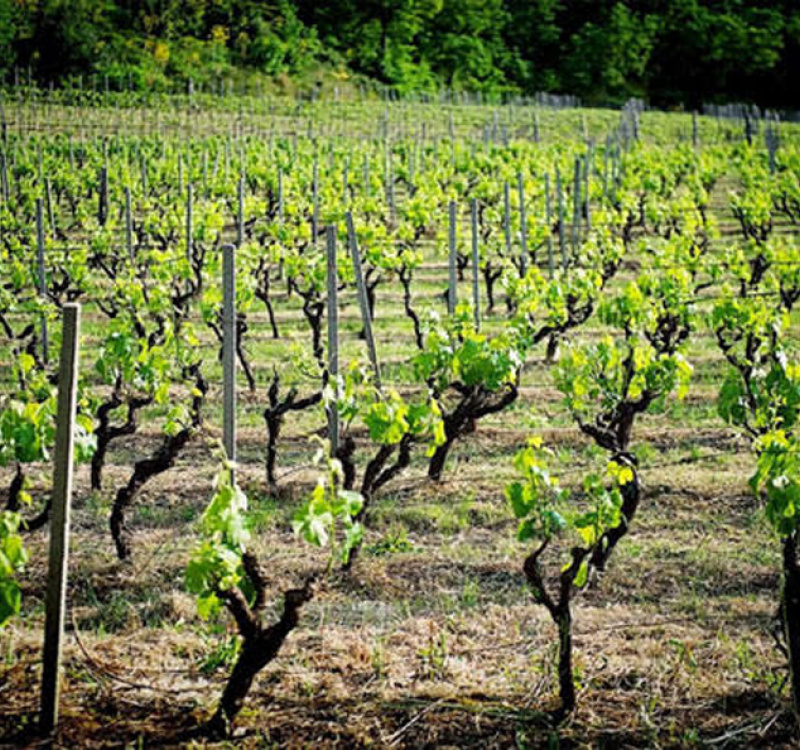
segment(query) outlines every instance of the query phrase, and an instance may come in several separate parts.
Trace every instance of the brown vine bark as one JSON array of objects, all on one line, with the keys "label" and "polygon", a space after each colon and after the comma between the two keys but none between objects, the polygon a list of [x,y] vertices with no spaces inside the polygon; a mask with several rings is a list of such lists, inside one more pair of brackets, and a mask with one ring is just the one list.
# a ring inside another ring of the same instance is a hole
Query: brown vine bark
[{"label": "brown vine bark", "polygon": [[173,435],[165,436],[161,445],[151,457],[135,462],[133,473],[127,483],[118,490],[112,509],[110,520],[110,529],[115,545],[118,558],[123,561],[131,556],[130,532],[126,525],[125,515],[141,488],[154,477],[172,468],[177,458],[202,422],[202,407],[208,387],[197,365],[189,369],[197,392],[192,398],[191,422]]},{"label": "brown vine bark", "polygon": [[786,641],[790,682],[792,706],[796,721],[800,726],[800,567],[797,554],[798,536],[796,532],[783,539],[783,578],[781,594],[781,613]]},{"label": "brown vine bark", "polygon": [[556,599],[548,592],[538,559],[549,544],[546,540],[524,560],[523,569],[534,600],[546,608],[557,628],[559,636],[557,670],[561,706],[554,716],[555,721],[560,721],[574,710],[576,702],[572,660],[573,652],[571,602],[574,591],[574,583],[582,565],[590,550],[586,548],[574,547],[571,551],[571,562],[560,574],[558,580],[558,594]]},{"label": "brown vine bark", "polygon": [[254,680],[260,671],[276,658],[289,634],[298,626],[301,607],[313,598],[316,575],[309,577],[301,588],[291,589],[284,593],[284,605],[279,620],[267,627],[262,622],[262,614],[266,601],[266,585],[254,555],[246,553],[243,558],[243,565],[256,591],[254,603],[250,606],[240,589],[220,590],[217,594],[233,616],[243,642],[242,647],[215,712],[207,727],[208,735],[215,739],[222,739],[229,736],[236,716],[240,713]]},{"label": "brown vine bark", "polygon": [[278,442],[286,414],[293,411],[301,411],[320,403],[322,399],[322,392],[318,391],[302,398],[298,398],[297,389],[292,387],[281,400],[280,393],[280,377],[276,368],[274,370],[272,383],[268,391],[269,406],[264,410],[263,415],[267,430],[266,465],[267,484],[273,489],[277,486],[276,467],[278,452]]},{"label": "brown vine bark", "polygon": [[475,423],[484,416],[501,411],[515,401],[518,395],[517,384],[510,383],[497,393],[487,390],[481,385],[467,387],[457,383],[452,386],[462,397],[450,412],[443,414],[445,437],[444,443],[437,447],[429,462],[428,476],[431,480],[440,481],[448,454],[457,439],[475,428]]},{"label": "brown vine bark", "polygon": [[95,433],[97,443],[96,448],[91,460],[90,475],[91,489],[100,490],[102,486],[102,474],[108,449],[111,443],[118,438],[134,434],[138,427],[137,417],[140,410],[153,402],[151,397],[131,398],[127,403],[127,415],[126,420],[123,424],[115,425],[111,423],[112,412],[124,404],[117,386],[112,393],[108,401],[104,403],[98,408],[97,417],[98,423]]}]

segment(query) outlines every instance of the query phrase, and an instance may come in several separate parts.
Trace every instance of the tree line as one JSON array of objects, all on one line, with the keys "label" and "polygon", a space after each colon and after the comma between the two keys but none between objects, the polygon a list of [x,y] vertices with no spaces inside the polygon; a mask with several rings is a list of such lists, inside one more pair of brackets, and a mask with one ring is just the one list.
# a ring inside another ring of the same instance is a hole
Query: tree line
[{"label": "tree line", "polygon": [[15,68],[29,70],[40,82],[61,81],[64,77],[93,74],[156,89],[176,81],[208,82],[222,76],[257,74],[313,82],[324,69],[344,78],[356,72],[395,87],[402,93],[448,88],[497,94],[547,92],[576,94],[588,103],[619,103],[631,97],[645,98],[657,105],[696,107],[705,102],[744,101],[770,106],[800,106],[800,90],[789,76],[800,64],[800,6],[793,0],[764,3],[757,0],[331,0],[278,0],[268,3],[257,0],[0,0],[0,73],[9,82]]}]

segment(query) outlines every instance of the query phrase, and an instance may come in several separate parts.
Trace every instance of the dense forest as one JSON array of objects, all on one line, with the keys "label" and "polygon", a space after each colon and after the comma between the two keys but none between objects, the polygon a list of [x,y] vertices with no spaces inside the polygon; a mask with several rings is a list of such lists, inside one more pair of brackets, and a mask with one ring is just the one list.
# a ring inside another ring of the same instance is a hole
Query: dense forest
[{"label": "dense forest", "polygon": [[402,93],[443,88],[498,93],[531,93],[540,91],[576,94],[589,103],[617,103],[635,95],[660,106],[691,105],[714,101],[750,101],[769,106],[800,107],[800,89],[792,75],[800,65],[800,4],[793,0],[469,0],[189,0],[0,0],[0,74],[10,81],[16,65],[43,82],[93,74],[152,88],[190,79],[200,83],[230,75],[262,75],[312,81],[325,69],[344,79],[355,72],[395,87]]}]

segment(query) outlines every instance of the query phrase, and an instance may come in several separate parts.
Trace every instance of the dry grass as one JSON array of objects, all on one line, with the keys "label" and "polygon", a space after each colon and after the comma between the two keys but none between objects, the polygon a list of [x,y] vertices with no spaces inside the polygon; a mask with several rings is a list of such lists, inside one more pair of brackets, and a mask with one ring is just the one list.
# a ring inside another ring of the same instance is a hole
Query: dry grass
[{"label": "dry grass", "polygon": [[[495,476],[483,465],[484,482],[476,483],[464,469],[434,488],[415,473],[376,506],[367,547],[405,527],[414,550],[385,555],[365,554],[350,578],[334,580],[305,611],[301,627],[256,684],[241,719],[236,746],[336,747],[791,747],[785,697],[781,695],[782,661],[771,636],[778,582],[776,548],[745,489],[746,459],[736,473],[689,463],[680,468],[643,470],[649,488],[635,530],[621,547],[605,579],[578,599],[575,622],[579,710],[558,731],[549,726],[547,712],[557,705],[552,677],[554,628],[525,592],[520,567],[523,551],[516,544]],[[211,712],[227,670],[210,662],[232,635],[230,627],[199,622],[191,599],[181,592],[181,578],[191,543],[191,520],[206,500],[210,473],[187,460],[145,490],[136,514],[135,563],[117,564],[105,526],[105,510],[87,492],[85,470],[79,472],[60,747],[100,747],[203,744],[195,730]],[[26,614],[2,634],[0,731],[6,742],[17,742],[34,720],[38,690],[44,538],[32,539],[33,563],[25,578]],[[257,542],[277,594],[323,561],[300,554],[284,523],[302,494],[302,480],[271,508]],[[490,437],[479,432],[458,450],[462,460]],[[246,466],[241,480],[254,491],[261,481],[256,466]],[[126,474],[121,465],[109,471],[109,487]]]},{"label": "dry grass", "polygon": [[[721,360],[705,333],[692,340],[696,382],[682,410],[646,417],[634,430],[646,493],[633,529],[617,550],[604,579],[576,599],[575,615],[578,709],[566,724],[553,729],[547,715],[557,704],[553,674],[555,630],[543,609],[532,604],[520,571],[525,550],[514,541],[514,524],[501,493],[514,449],[534,430],[555,450],[558,471],[568,486],[598,464],[597,456],[563,411],[543,360],[532,357],[524,371],[522,397],[512,410],[484,422],[454,450],[443,483],[431,486],[419,461],[377,501],[369,520],[365,552],[349,578],[333,580],[307,608],[281,654],[260,676],[242,713],[233,745],[240,747],[678,748],[793,748],[783,662],[773,637],[778,586],[778,547],[746,485],[753,464],[747,444],[712,413]],[[203,746],[198,729],[211,714],[229,668],[233,630],[228,622],[202,623],[183,587],[183,573],[195,535],[193,523],[207,502],[214,467],[206,446],[199,439],[184,453],[178,466],[145,487],[132,514],[134,563],[122,566],[115,559],[106,521],[113,490],[127,479],[133,461],[152,450],[159,430],[150,423],[112,448],[101,495],[90,494],[85,466],[77,475],[61,722],[56,744],[61,747]],[[251,495],[257,543],[275,597],[324,563],[290,535],[288,520],[313,480],[307,436],[322,427],[319,415],[301,414],[287,423],[278,466],[283,484],[277,498],[267,498],[263,485],[263,390],[243,396],[239,478]],[[45,555],[43,534],[31,538],[32,562],[24,576],[24,614],[0,633],[0,745],[30,745],[38,699]],[[387,285],[379,293],[378,342],[384,364],[406,368],[412,347],[407,321],[394,319],[384,300],[398,301],[400,287]],[[308,337],[291,310],[284,310],[282,341],[255,334],[247,343],[261,376],[277,362],[291,368],[286,345]],[[48,491],[47,467],[36,467],[31,476],[35,496]],[[344,358],[364,352],[354,335],[342,343]],[[427,258],[425,268],[442,281],[445,270],[439,259]],[[603,333],[592,320],[579,336],[592,339]],[[216,364],[216,345],[208,345],[211,367]],[[393,544],[403,551],[377,554]]]}]

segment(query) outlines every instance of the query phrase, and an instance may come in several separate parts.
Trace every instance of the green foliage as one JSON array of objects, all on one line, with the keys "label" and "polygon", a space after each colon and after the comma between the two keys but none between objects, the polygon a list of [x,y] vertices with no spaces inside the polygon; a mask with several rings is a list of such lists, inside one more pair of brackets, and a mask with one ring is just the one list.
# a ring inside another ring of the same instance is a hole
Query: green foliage
[{"label": "green foliage", "polygon": [[679,0],[665,4],[654,0],[600,0],[596,2],[437,0],[335,0],[322,4],[299,0],[282,0],[266,5],[255,0],[170,0],[147,6],[111,0],[49,0],[45,2],[2,2],[0,8],[0,75],[30,65],[41,80],[88,74],[108,75],[117,89],[131,82],[139,89],[167,88],[173,79],[217,86],[218,76],[231,76],[240,69],[268,76],[308,74],[322,63],[337,69],[338,78],[348,78],[343,65],[408,92],[446,87],[497,94],[509,91],[568,91],[594,102],[622,102],[634,95],[669,104],[688,99],[693,106],[723,96],[733,100],[764,99],[772,103],[797,104],[791,79],[797,62],[800,10],[789,2],[762,8],[753,2],[717,3],[707,0]]},{"label": "green foliage", "polygon": [[[0,466],[7,466],[14,463],[30,463],[49,460],[55,440],[56,429],[57,389],[48,383],[44,373],[34,371],[23,365],[27,374],[27,386],[14,393],[0,399]],[[92,419],[79,410],[76,416],[74,439],[75,456],[78,463],[90,460],[97,442],[94,436]],[[81,398],[79,407],[85,405],[85,399]],[[22,355],[21,360],[25,361],[26,355]]]},{"label": "green foliage", "polygon": [[765,512],[768,520],[778,534],[785,536],[792,534],[800,527],[800,447],[796,439],[782,430],[774,430],[762,435],[757,444],[758,459],[756,471],[750,482],[753,491],[761,494],[766,500]]},{"label": "green foliage", "polygon": [[681,355],[659,355],[649,343],[637,339],[633,341],[620,340],[607,336],[596,344],[570,348],[559,362],[555,372],[556,384],[564,395],[568,408],[581,418],[585,418],[595,405],[604,411],[611,411],[627,399],[637,400],[646,392],[662,398],[677,388],[679,396],[685,394],[691,374],[691,367]]},{"label": "green foliage", "polygon": [[475,329],[470,306],[460,303],[453,318],[444,320],[432,316],[428,329],[424,349],[414,357],[413,364],[416,377],[422,381],[432,384],[435,393],[443,392],[452,382],[458,382],[468,387],[482,386],[489,391],[495,391],[504,385],[513,381],[522,362],[522,341],[515,329],[509,329],[491,338]]},{"label": "green foliage", "polygon": [[[547,452],[539,437],[531,437],[514,458],[514,467],[520,478],[506,485],[505,495],[518,522],[516,535],[519,542],[534,540],[545,543],[562,534],[568,534],[578,539],[589,552],[600,542],[605,531],[618,525],[621,520],[622,496],[620,487],[634,480],[633,470],[612,460],[607,463],[605,479],[591,472],[585,476],[582,485],[585,500],[582,508],[576,507],[575,500],[568,489],[563,488],[547,466]],[[573,583],[580,588],[585,584],[588,576],[588,561],[584,562]]]},{"label": "green foliage", "polygon": [[540,438],[535,437],[528,439],[528,444],[514,456],[514,466],[521,479],[508,484],[505,489],[506,497],[510,504],[515,517],[519,522],[517,533],[518,540],[523,542],[531,539],[548,540],[563,530],[568,523],[558,508],[565,504],[569,496],[569,491],[559,487],[558,480],[550,474],[543,459],[542,442]]},{"label": "green foliage", "polygon": [[727,423],[739,426],[748,426],[758,431],[769,430],[774,428],[791,429],[796,424],[800,410],[800,370],[797,366],[786,363],[782,356],[774,360],[769,368],[761,371],[744,381],[737,369],[730,369],[720,389],[718,401],[718,413]]},{"label": "green foliage", "polygon": [[409,436],[417,441],[428,443],[432,449],[444,442],[444,430],[439,405],[432,396],[419,401],[406,400],[393,388],[378,390],[374,385],[370,371],[357,361],[352,361],[338,380],[338,392],[329,384],[324,393],[326,405],[335,404],[341,418],[347,425],[359,417],[369,431],[370,439],[378,445],[390,446],[399,444],[404,437]]},{"label": "green foliage", "polygon": [[198,612],[204,620],[216,614],[220,607],[219,593],[238,586],[244,577],[241,558],[250,537],[246,527],[247,496],[233,481],[231,466],[225,465],[216,477],[214,494],[200,521],[200,532],[201,540],[195,548],[187,567],[185,580],[187,589],[198,597]]},{"label": "green foliage", "polygon": [[[359,545],[363,536],[363,526],[355,520],[363,505],[363,499],[359,493],[341,488],[343,477],[341,463],[336,459],[326,457],[326,469],[319,479],[308,500],[295,515],[292,524],[294,532],[310,544],[320,547],[331,546],[330,567],[336,559],[346,562],[353,548]],[[337,530],[340,526],[342,530],[342,540],[338,539]],[[327,453],[327,446],[323,446],[322,450]]]},{"label": "green foliage", "polygon": [[20,514],[4,511],[0,515],[0,629],[12,617],[19,613],[21,604],[21,590],[15,576],[24,566],[28,558],[22,539],[18,532],[21,524]]}]

